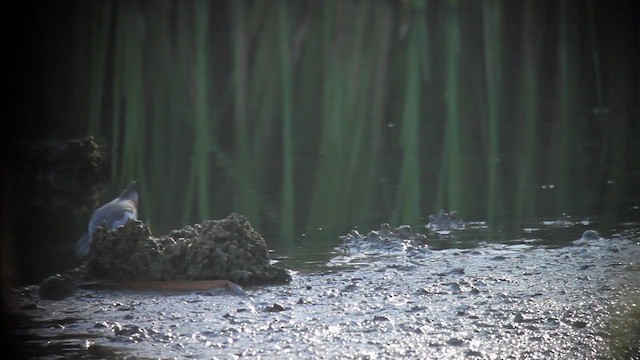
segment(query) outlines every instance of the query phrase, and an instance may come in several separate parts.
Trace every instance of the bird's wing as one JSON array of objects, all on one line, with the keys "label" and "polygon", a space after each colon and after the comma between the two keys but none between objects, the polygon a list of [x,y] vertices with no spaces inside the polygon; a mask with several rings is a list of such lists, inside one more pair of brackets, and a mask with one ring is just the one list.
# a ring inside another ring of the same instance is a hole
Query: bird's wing
[{"label": "bird's wing", "polygon": [[124,201],[120,201],[120,205],[124,211],[134,215],[133,219],[137,219],[137,207],[133,200],[126,200]]}]

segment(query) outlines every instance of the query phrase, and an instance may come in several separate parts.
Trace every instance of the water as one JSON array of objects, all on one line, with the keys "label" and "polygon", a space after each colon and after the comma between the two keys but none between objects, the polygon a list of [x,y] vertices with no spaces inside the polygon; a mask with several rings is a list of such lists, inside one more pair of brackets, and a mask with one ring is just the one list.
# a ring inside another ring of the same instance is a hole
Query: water
[{"label": "water", "polygon": [[80,291],[66,301],[40,301],[32,287],[18,290],[15,301],[17,327],[12,336],[20,341],[21,355],[32,358],[233,358],[246,356],[268,358],[461,358],[496,359],[500,358],[593,359],[637,356],[626,349],[640,340],[640,223],[619,224],[600,234],[602,238],[580,238],[582,233],[595,225],[592,221],[560,219],[529,223],[517,233],[501,234],[476,224],[438,239],[431,235],[426,246],[394,239],[355,242],[306,258],[302,255],[286,257],[273,254],[280,264],[293,269],[293,282],[283,286],[246,288],[246,296],[228,294],[223,291],[171,294],[112,291]]}]

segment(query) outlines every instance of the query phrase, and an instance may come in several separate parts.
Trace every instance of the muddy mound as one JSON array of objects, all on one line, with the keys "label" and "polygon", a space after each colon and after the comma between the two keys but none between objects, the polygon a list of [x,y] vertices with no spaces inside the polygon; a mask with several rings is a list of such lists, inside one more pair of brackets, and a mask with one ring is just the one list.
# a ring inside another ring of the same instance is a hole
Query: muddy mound
[{"label": "muddy mound", "polygon": [[402,252],[413,249],[423,250],[427,248],[429,243],[431,244],[440,240],[449,240],[453,231],[465,230],[467,228],[464,222],[455,211],[448,213],[441,210],[438,215],[430,215],[428,224],[424,226],[426,233],[416,232],[408,225],[402,225],[392,229],[388,223],[384,223],[380,225],[379,229],[370,231],[365,235],[360,233],[355,229],[347,234],[340,237],[341,242],[337,249],[340,251],[350,253],[354,251],[363,253],[369,255],[380,252],[398,251]]},{"label": "muddy mound", "polygon": [[354,229],[347,234],[339,237],[341,241],[337,248],[339,252],[352,254],[359,253],[366,255],[400,253],[413,249],[422,250],[427,249],[427,237],[424,233],[413,232],[410,226],[402,225],[392,229],[388,223],[382,223],[378,230],[371,230],[365,236]]},{"label": "muddy mound", "polygon": [[429,230],[434,232],[447,231],[457,230],[465,228],[465,224],[456,211],[452,211],[448,213],[441,209],[437,215],[429,215],[429,223],[425,227]]},{"label": "muddy mound", "polygon": [[110,231],[99,228],[94,234],[92,248],[84,268],[85,275],[90,278],[119,282],[138,281],[164,281],[225,279],[242,284],[286,283],[291,279],[287,269],[272,266],[268,257],[268,250],[265,241],[244,216],[236,214],[232,214],[226,218],[219,220],[207,220],[200,224],[191,225],[159,237],[152,236],[148,226],[140,221],[130,221],[125,225]]}]

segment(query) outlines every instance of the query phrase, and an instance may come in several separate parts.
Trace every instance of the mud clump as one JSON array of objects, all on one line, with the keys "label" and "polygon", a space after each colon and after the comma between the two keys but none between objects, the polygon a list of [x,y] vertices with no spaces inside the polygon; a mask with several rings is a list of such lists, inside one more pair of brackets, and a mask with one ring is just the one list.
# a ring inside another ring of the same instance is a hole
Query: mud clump
[{"label": "mud clump", "polygon": [[366,235],[360,234],[357,230],[353,230],[346,235],[339,237],[344,242],[349,243],[362,241],[377,242],[394,242],[401,241],[410,242],[419,245],[425,245],[427,239],[426,235],[421,233],[414,233],[409,225],[402,225],[392,229],[388,223],[383,223],[378,230],[372,230]]},{"label": "mud clump", "polygon": [[61,274],[56,274],[45,279],[40,285],[38,291],[41,299],[50,300],[60,300],[65,298],[71,295],[75,292],[76,288],[72,281],[71,277]]},{"label": "mud clump", "polygon": [[438,215],[429,215],[429,223],[425,226],[428,230],[436,232],[443,231],[450,231],[463,229],[465,228],[465,224],[456,211],[452,211],[448,213],[441,209]]},{"label": "mud clump", "polygon": [[448,237],[452,231],[465,229],[466,225],[455,211],[448,213],[442,210],[436,215],[430,215],[428,224],[424,226],[428,233],[414,232],[409,225],[402,225],[392,229],[388,223],[381,224],[378,230],[371,230],[366,235],[360,234],[357,230],[353,230],[347,234],[339,237],[343,246],[361,245],[364,242],[376,244],[402,244],[406,247],[426,247],[429,235],[433,235],[437,238]]},{"label": "mud clump", "polygon": [[453,237],[452,233],[456,231],[461,231],[469,228],[456,212],[452,211],[448,213],[441,210],[438,214],[429,216],[429,223],[424,226],[426,233],[414,231],[409,225],[403,225],[393,228],[387,223],[380,224],[379,229],[370,231],[365,235],[360,233],[354,229],[347,234],[339,237],[341,241],[336,250],[347,253],[360,252],[369,255],[382,252],[403,252],[415,250],[422,251],[430,248],[449,247],[448,243]]},{"label": "mud clump", "polygon": [[340,237],[341,242],[336,250],[346,253],[362,252],[369,255],[378,253],[401,252],[409,251],[413,249],[422,251],[428,248],[427,243],[427,235],[412,231],[411,227],[407,225],[402,225],[392,229],[388,223],[382,223],[378,230],[371,230],[365,236],[354,229],[346,235]]},{"label": "mud clump", "polygon": [[152,236],[149,227],[141,221],[131,220],[122,226],[110,231],[100,228],[94,233],[92,247],[83,270],[86,277],[117,282],[140,281],[166,281],[226,279],[243,285],[287,283],[291,279],[286,269],[273,266],[270,262],[266,242],[244,216],[234,213],[221,220],[207,220],[200,224],[188,225],[181,229],[172,231],[167,235],[158,237]]}]

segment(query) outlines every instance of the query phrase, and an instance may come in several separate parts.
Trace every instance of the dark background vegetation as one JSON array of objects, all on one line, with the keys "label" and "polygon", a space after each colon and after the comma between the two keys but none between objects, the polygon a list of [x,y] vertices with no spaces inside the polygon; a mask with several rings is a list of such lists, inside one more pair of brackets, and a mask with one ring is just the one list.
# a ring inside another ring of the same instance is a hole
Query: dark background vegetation
[{"label": "dark background vegetation", "polygon": [[[357,226],[365,232],[381,222],[418,226],[439,209],[457,210],[464,219],[483,221],[497,229],[533,218],[590,217],[609,223],[638,220],[640,161],[640,18],[635,1],[431,1],[35,1],[9,5],[3,32],[8,86],[2,136],[4,164],[16,159],[14,142],[56,138],[66,140],[92,135],[106,146],[110,164],[107,177],[114,186],[104,201],[135,178],[141,183],[141,215],[158,233],[206,218],[220,218],[233,211],[245,214],[271,245],[288,254],[319,245],[331,248],[339,235]],[[46,255],[63,265],[69,263],[72,245],[83,233],[90,210],[58,209],[47,211],[3,199],[3,242],[15,244],[2,257],[17,263],[28,281],[43,275],[32,267]],[[3,194],[26,193],[10,167],[3,166]]]}]

